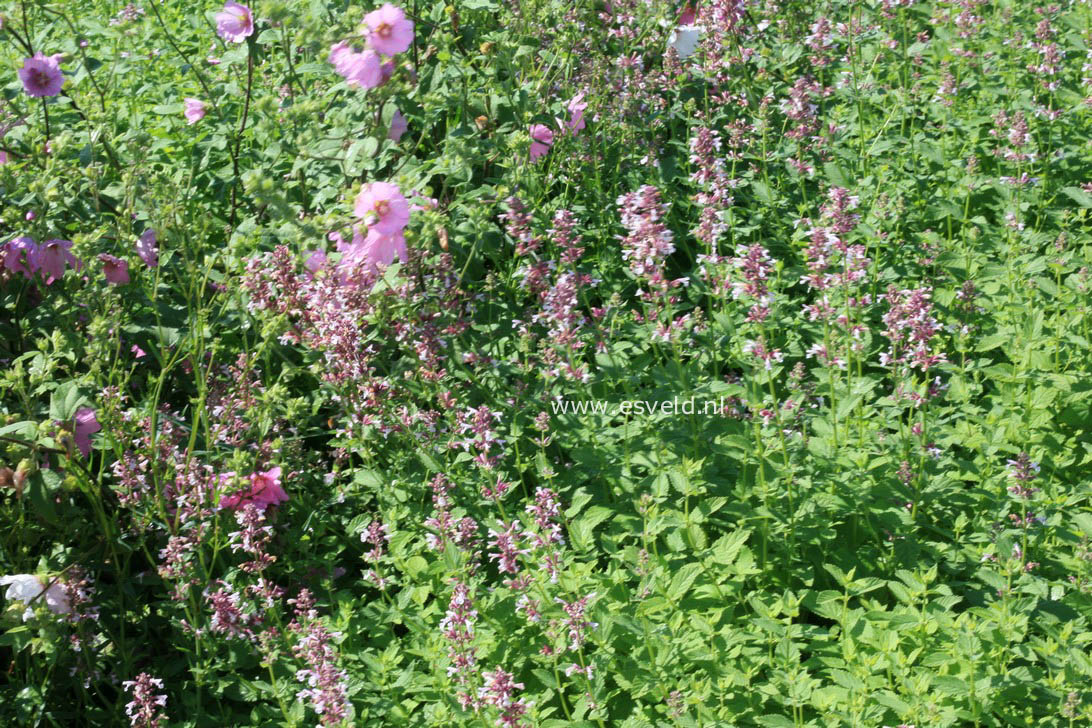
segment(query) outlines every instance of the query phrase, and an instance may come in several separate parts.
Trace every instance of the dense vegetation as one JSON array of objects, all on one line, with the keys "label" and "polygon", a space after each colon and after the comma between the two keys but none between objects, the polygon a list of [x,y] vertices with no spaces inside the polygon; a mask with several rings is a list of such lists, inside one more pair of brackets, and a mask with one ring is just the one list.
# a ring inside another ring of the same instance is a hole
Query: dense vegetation
[{"label": "dense vegetation", "polygon": [[765,726],[1072,726],[1092,724],[1092,366],[1089,277],[1092,260],[1092,8],[1083,1],[1052,5],[1005,0],[705,0],[690,6],[656,0],[453,0],[402,5],[257,0],[252,4],[15,0],[0,9],[0,704],[2,726]]}]

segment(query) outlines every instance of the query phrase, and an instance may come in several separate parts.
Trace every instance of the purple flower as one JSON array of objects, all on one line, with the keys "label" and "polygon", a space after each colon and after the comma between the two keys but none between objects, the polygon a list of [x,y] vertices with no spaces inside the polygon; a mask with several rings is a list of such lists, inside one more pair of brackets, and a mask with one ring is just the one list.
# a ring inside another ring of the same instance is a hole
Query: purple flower
[{"label": "purple flower", "polygon": [[149,268],[156,268],[158,264],[157,233],[154,229],[148,227],[140,236],[136,244],[135,249],[136,253]]},{"label": "purple flower", "polygon": [[99,255],[99,260],[103,262],[103,274],[105,279],[110,283],[116,285],[123,285],[130,282],[130,278],[128,270],[128,262],[124,260],[108,254],[103,253]]},{"label": "purple flower", "polygon": [[59,66],[59,62],[63,57],[62,53],[46,56],[38,51],[33,57],[25,59],[23,67],[17,71],[26,92],[30,97],[40,97],[55,96],[59,94],[64,82],[63,75]]},{"label": "purple flower", "polygon": [[78,270],[82,267],[82,263],[70,252],[73,242],[65,240],[54,239],[45,242],[39,249],[39,261],[40,269],[45,276],[45,283],[49,285],[63,277],[67,264]]},{"label": "purple flower", "polygon": [[39,268],[39,249],[34,240],[28,237],[18,237],[4,244],[0,249],[0,257],[2,257],[2,266],[14,273],[21,273],[27,278],[31,278]]}]

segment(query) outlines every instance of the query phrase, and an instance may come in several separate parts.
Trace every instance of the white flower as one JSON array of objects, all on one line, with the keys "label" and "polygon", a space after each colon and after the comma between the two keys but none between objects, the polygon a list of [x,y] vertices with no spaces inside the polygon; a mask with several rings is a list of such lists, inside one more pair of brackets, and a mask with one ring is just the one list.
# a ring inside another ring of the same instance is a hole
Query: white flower
[{"label": "white flower", "polygon": [[[44,591],[44,600],[48,608],[55,614],[71,614],[71,606],[60,584],[55,582],[48,586],[36,576],[27,574],[8,575],[0,578],[0,586],[8,586],[4,598],[11,599],[17,599],[28,605],[39,597]],[[28,606],[23,615],[23,620],[27,622],[33,615],[33,609]]]},{"label": "white flower", "polygon": [[690,25],[684,25],[674,29],[669,37],[669,45],[675,49],[680,58],[686,58],[693,54],[695,51],[704,29],[702,26]]}]

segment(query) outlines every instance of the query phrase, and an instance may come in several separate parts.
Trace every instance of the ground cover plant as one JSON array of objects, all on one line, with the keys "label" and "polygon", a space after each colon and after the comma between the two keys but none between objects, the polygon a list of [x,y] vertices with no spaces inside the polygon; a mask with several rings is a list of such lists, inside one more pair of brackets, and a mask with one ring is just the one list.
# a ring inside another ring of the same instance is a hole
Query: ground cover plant
[{"label": "ground cover plant", "polygon": [[1092,354],[1090,350],[1092,11],[1087,2],[954,1],[594,0],[189,3],[11,2],[0,8],[0,718],[2,726],[914,726],[1075,726],[1092,724]]}]

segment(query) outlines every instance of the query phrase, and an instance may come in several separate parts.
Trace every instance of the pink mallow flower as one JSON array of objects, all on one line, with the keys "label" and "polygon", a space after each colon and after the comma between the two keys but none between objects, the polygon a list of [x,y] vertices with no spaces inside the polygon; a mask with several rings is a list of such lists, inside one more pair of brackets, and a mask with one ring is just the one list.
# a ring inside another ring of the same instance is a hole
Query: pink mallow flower
[{"label": "pink mallow flower", "polygon": [[570,133],[575,133],[585,128],[585,122],[583,116],[588,104],[583,101],[585,94],[582,92],[572,98],[567,105],[570,116],[568,123],[563,123],[559,118],[558,122],[559,126],[565,125]]},{"label": "pink mallow flower", "polygon": [[390,234],[383,234],[374,229],[370,229],[363,243],[367,264],[374,270],[378,264],[391,265],[396,255],[404,264],[408,259],[408,254],[405,238],[401,231]]},{"label": "pink mallow flower", "polygon": [[0,249],[0,257],[2,257],[2,266],[14,273],[22,273],[27,279],[32,278],[34,273],[39,269],[39,249],[34,240],[28,237],[18,237],[4,244]]},{"label": "pink mallow flower", "polygon": [[383,55],[392,56],[397,53],[404,52],[409,48],[413,40],[413,22],[407,19],[403,10],[387,2],[381,7],[365,15],[363,34],[367,37],[369,45]]},{"label": "pink mallow flower", "polygon": [[367,48],[362,52],[355,51],[348,43],[343,41],[338,43],[330,48],[329,59],[338,74],[345,78],[348,85],[360,87],[366,89],[374,88],[382,84],[383,80],[382,64],[378,52]]},{"label": "pink mallow flower", "polygon": [[70,251],[73,243],[66,240],[54,239],[45,242],[39,249],[39,268],[45,277],[45,283],[49,285],[63,277],[67,265],[77,269],[82,268],[82,264]]},{"label": "pink mallow flower", "polygon": [[140,236],[135,246],[135,251],[141,259],[149,268],[157,268],[158,262],[157,233],[154,229],[148,227]]},{"label": "pink mallow flower", "polygon": [[217,32],[222,39],[229,42],[240,43],[255,32],[251,10],[246,6],[229,0],[222,11],[216,14]]},{"label": "pink mallow flower", "polygon": [[103,273],[104,277],[109,283],[117,285],[123,285],[130,282],[130,278],[128,270],[129,265],[127,261],[108,254],[103,253],[98,256],[99,260],[103,262]]},{"label": "pink mallow flower", "polygon": [[38,51],[33,57],[25,59],[23,68],[18,69],[18,74],[23,84],[25,92],[32,97],[40,97],[55,96],[59,94],[63,85],[64,79],[59,64],[64,55],[58,54],[47,56]]},{"label": "pink mallow flower", "polygon": [[84,457],[89,457],[91,450],[91,435],[100,431],[101,426],[97,419],[95,410],[91,408],[82,408],[77,411],[74,421],[74,438],[76,445]]},{"label": "pink mallow flower", "polygon": [[[269,471],[254,473],[250,477],[250,489],[221,498],[219,507],[226,509],[237,510],[248,504],[252,504],[260,510],[264,510],[271,505],[276,505],[288,501],[288,496],[280,484],[281,468],[277,466]],[[229,472],[220,476],[222,485],[228,483],[235,477],[235,473]]]},{"label": "pink mallow flower", "polygon": [[206,111],[204,103],[200,100],[192,97],[188,97],[184,99],[184,115],[187,120],[187,125],[192,125],[204,118]]},{"label": "pink mallow flower", "polygon": [[370,232],[375,231],[384,235],[399,233],[407,226],[410,215],[409,204],[397,185],[386,182],[374,182],[363,186],[355,202],[355,214],[367,224]]},{"label": "pink mallow flower", "polygon": [[406,119],[402,114],[400,110],[396,110],[392,117],[388,133],[388,139],[397,143],[401,137],[408,129],[408,123]]},{"label": "pink mallow flower", "polygon": [[57,581],[52,580],[46,581],[34,575],[26,574],[18,574],[0,577],[0,586],[6,586],[5,598],[9,600],[15,599],[23,602],[27,607],[22,616],[24,622],[33,617],[34,612],[31,603],[45,603],[49,610],[55,614],[63,615],[71,613],[72,609],[67,595],[62,585]]},{"label": "pink mallow flower", "polygon": [[530,127],[530,134],[532,141],[530,149],[530,157],[533,162],[544,155],[549,151],[554,139],[554,133],[547,126],[540,124],[535,124]]}]

